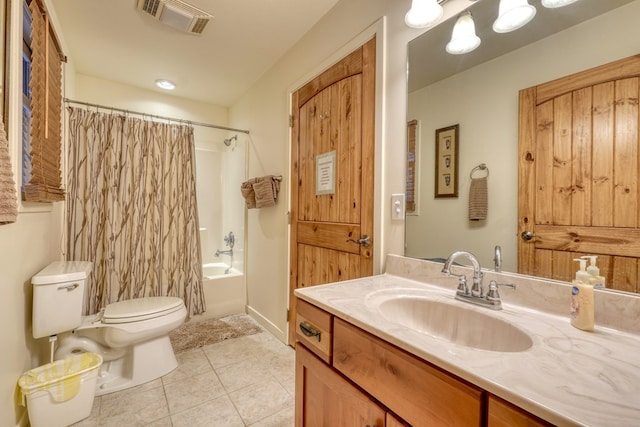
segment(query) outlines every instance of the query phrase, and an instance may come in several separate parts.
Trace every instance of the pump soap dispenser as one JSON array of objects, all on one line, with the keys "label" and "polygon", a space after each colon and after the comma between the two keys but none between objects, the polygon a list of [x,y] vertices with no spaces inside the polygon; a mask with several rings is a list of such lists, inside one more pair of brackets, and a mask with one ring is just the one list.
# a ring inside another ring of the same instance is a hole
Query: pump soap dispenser
[{"label": "pump soap dispenser", "polygon": [[594,289],[601,289],[605,288],[605,277],[600,275],[600,271],[596,264],[597,256],[592,255],[582,257],[590,260],[589,265],[586,269],[590,276],[589,281],[594,287]]},{"label": "pump soap dispenser", "polygon": [[572,326],[585,331],[593,331],[594,327],[594,298],[593,287],[589,282],[591,276],[586,270],[587,259],[581,258],[573,260],[580,262],[580,268],[576,273],[572,288],[570,314]]}]

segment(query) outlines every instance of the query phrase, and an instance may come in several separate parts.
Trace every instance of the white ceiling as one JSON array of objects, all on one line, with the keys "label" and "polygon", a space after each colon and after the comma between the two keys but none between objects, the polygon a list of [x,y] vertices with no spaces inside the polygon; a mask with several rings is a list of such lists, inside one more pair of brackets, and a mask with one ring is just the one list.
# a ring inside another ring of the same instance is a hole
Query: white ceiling
[{"label": "white ceiling", "polygon": [[161,91],[154,86],[155,79],[168,79],[176,83],[175,96],[222,106],[230,106],[240,97],[324,15],[333,7],[338,0],[187,0],[188,3],[215,16],[200,36],[184,33],[165,25],[137,9],[137,0],[56,0],[51,3],[60,26],[59,32],[66,48],[65,54],[72,59],[78,73],[147,89]]}]

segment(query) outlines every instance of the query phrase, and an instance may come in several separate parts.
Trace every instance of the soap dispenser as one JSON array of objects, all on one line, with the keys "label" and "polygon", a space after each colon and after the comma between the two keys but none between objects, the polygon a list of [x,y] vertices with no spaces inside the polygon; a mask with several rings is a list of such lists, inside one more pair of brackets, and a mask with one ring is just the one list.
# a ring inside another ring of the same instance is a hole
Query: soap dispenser
[{"label": "soap dispenser", "polygon": [[589,281],[594,287],[594,289],[601,289],[605,288],[605,277],[600,275],[600,271],[596,264],[597,256],[592,255],[581,257],[584,258],[589,259],[589,265],[586,270],[590,277]]},{"label": "soap dispenser", "polygon": [[587,331],[593,331],[594,327],[594,299],[593,286],[589,281],[591,276],[586,270],[587,259],[583,258],[573,259],[580,263],[580,269],[576,272],[575,279],[572,283],[571,303],[570,310],[571,324],[576,328]]}]

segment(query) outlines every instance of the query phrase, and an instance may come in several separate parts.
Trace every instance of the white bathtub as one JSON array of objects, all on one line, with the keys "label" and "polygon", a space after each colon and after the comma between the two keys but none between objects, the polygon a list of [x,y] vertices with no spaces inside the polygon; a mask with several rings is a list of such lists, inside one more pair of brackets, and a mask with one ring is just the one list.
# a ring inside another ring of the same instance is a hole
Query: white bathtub
[{"label": "white bathtub", "polygon": [[203,264],[203,278],[207,279],[212,280],[222,279],[234,276],[240,275],[243,273],[238,270],[234,268],[229,269],[228,265],[224,263],[211,263],[207,264]]},{"label": "white bathtub", "polygon": [[207,318],[217,318],[240,313],[246,313],[246,294],[244,276],[243,272],[233,268],[225,275],[228,265],[224,263],[209,263],[203,265],[203,285],[207,311],[198,317]]}]

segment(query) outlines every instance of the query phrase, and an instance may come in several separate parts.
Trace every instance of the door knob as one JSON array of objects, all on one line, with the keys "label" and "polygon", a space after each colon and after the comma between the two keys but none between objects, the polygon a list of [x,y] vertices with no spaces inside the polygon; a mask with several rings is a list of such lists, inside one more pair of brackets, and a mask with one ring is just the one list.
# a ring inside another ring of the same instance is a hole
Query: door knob
[{"label": "door knob", "polygon": [[361,239],[356,240],[352,239],[348,239],[347,242],[351,242],[356,243],[363,246],[363,247],[368,248],[370,245],[370,237],[367,235],[365,235],[360,238]]},{"label": "door knob", "polygon": [[531,240],[535,237],[533,232],[529,231],[523,231],[521,234],[521,238],[526,241],[530,241]]}]

